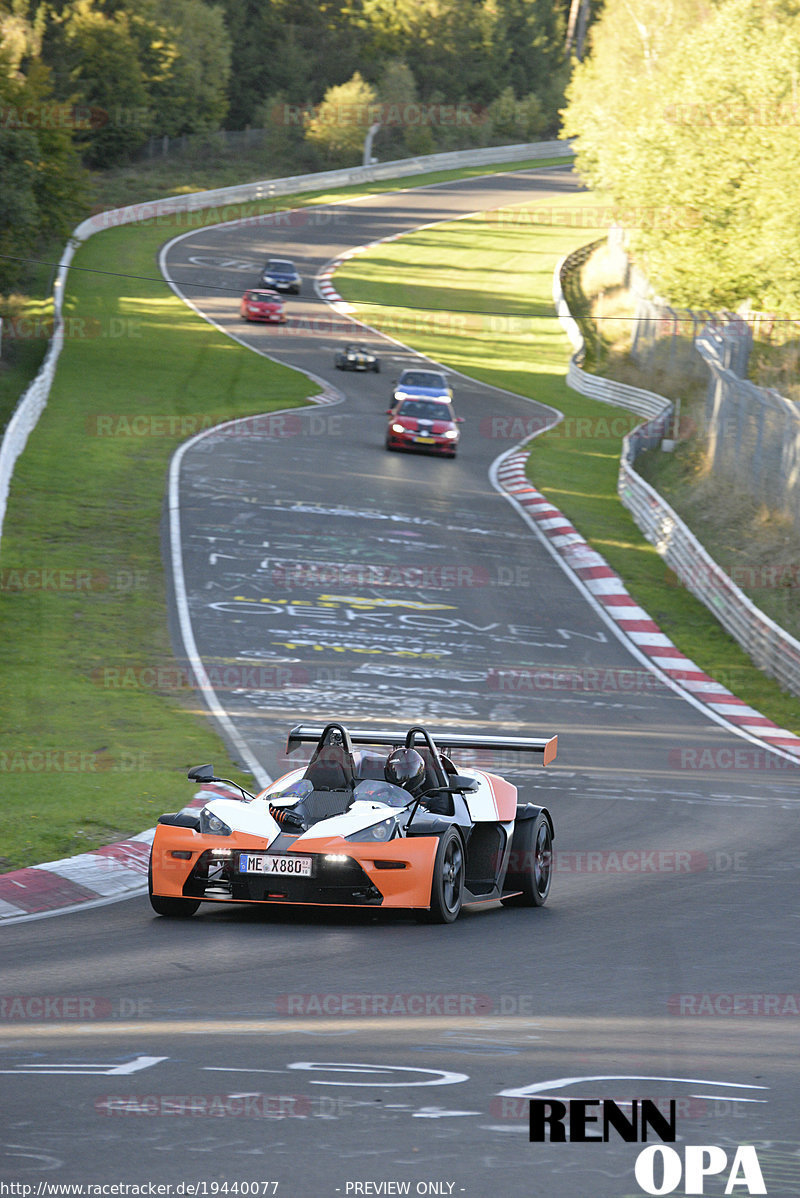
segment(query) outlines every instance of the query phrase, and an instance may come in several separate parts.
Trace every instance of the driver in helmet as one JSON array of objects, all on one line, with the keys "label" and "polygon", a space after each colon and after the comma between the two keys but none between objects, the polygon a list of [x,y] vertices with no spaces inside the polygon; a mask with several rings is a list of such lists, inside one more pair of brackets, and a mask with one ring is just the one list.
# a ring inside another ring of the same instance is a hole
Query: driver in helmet
[{"label": "driver in helmet", "polygon": [[425,761],[418,751],[408,748],[397,748],[388,756],[384,771],[385,777],[387,781],[407,790],[415,797],[419,797],[424,790],[426,773]]}]

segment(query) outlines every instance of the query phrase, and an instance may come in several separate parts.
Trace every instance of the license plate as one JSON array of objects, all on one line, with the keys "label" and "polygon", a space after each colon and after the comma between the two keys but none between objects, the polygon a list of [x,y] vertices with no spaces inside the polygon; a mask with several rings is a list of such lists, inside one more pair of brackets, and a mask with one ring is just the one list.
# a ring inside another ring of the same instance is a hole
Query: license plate
[{"label": "license plate", "polygon": [[239,872],[244,873],[254,873],[266,875],[291,876],[312,876],[313,858],[294,854],[281,855],[259,854],[240,854],[239,861]]},{"label": "license plate", "polygon": [[417,436],[414,440],[418,443],[433,444],[435,441],[435,437],[421,436]]}]

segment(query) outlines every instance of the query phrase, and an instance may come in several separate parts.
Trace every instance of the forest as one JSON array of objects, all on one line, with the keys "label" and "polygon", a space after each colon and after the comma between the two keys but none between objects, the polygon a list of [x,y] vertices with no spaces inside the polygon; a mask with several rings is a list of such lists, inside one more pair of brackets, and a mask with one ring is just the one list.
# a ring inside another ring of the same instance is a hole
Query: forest
[{"label": "forest", "polygon": [[132,162],[153,141],[248,129],[265,131],[264,178],[358,164],[369,126],[380,126],[374,149],[382,160],[447,150],[564,136],[574,139],[581,178],[620,209],[635,251],[660,291],[677,304],[714,308],[748,302],[771,311],[796,313],[800,292],[796,250],[800,233],[795,181],[800,182],[800,0],[475,0],[127,0],[0,0],[0,295],[15,283],[37,243],[65,237],[91,204],[91,173]]},{"label": "forest", "polygon": [[[382,122],[380,154],[385,159],[479,144],[526,141],[556,134],[570,66],[565,38],[570,0],[371,0],[147,0],[0,0],[0,254],[24,256],[41,237],[65,237],[88,204],[91,171],[128,163],[153,139],[249,128],[268,130],[269,174],[287,174],[286,162],[314,170],[359,162],[369,123]],[[0,293],[16,280],[19,264],[0,257]]]}]

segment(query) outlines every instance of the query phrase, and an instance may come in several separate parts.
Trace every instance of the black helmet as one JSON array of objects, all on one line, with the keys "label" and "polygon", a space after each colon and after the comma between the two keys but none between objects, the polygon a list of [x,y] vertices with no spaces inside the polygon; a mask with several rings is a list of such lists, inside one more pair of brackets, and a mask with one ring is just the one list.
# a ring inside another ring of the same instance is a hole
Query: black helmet
[{"label": "black helmet", "polygon": [[404,788],[415,794],[423,788],[426,770],[425,762],[420,753],[413,749],[405,748],[400,748],[394,750],[388,757],[384,771],[386,780]]}]

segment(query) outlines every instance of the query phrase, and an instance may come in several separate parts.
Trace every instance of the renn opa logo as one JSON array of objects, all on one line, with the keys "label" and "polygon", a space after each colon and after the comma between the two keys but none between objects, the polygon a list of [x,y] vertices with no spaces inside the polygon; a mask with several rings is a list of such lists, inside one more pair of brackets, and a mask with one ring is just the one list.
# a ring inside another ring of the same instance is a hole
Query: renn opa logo
[{"label": "renn opa logo", "polygon": [[[672,1194],[683,1181],[685,1195],[703,1195],[705,1178],[728,1174],[724,1194],[767,1194],[755,1147],[738,1145],[729,1166],[727,1152],[715,1145],[685,1145],[682,1157],[671,1145],[676,1141],[676,1101],[670,1099],[668,1115],[651,1099],[634,1099],[622,1105],[612,1100],[573,1100],[562,1102],[557,1100],[531,1099],[529,1113],[530,1141],[537,1143],[607,1143],[612,1131],[626,1143],[647,1142],[649,1133],[661,1142],[644,1148],[637,1157],[634,1169],[635,1178],[644,1194],[661,1196]],[[601,1108],[596,1113],[590,1108]]]}]

